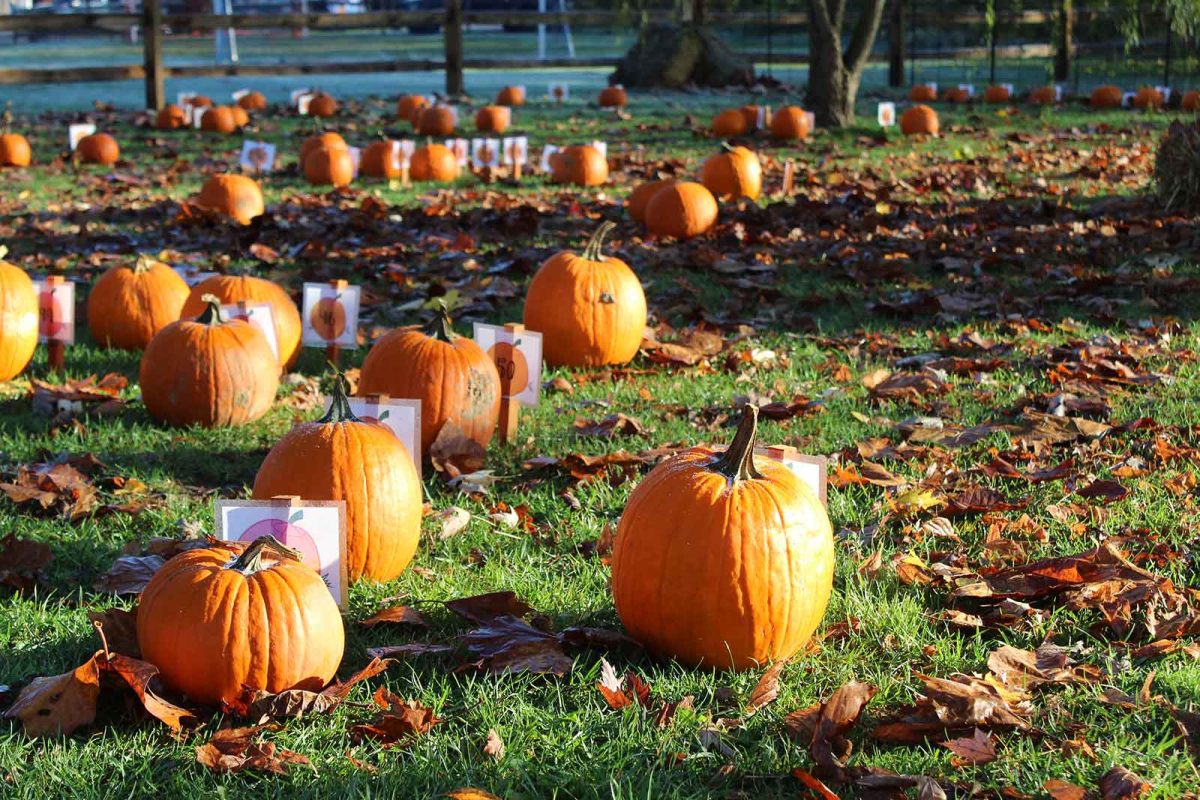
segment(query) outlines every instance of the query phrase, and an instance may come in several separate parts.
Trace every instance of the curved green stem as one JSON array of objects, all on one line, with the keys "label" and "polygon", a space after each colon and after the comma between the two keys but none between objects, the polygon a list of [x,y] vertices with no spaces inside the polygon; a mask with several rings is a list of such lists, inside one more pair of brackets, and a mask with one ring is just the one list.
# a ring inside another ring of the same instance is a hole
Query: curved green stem
[{"label": "curved green stem", "polygon": [[349,404],[347,391],[348,387],[348,382],[342,373],[335,372],[334,381],[334,386],[331,405],[329,411],[317,421],[322,424],[333,424],[345,422],[356,422],[360,421],[352,411]]},{"label": "curved green stem", "polygon": [[586,260],[594,262],[602,261],[604,257],[602,251],[604,240],[608,233],[616,227],[614,223],[606,220],[602,222],[590,239],[581,256]]},{"label": "curved green stem", "polygon": [[223,324],[220,308],[221,304],[219,299],[214,294],[206,294],[201,298],[206,304],[206,309],[200,316],[195,319],[196,323],[211,325],[218,325]]},{"label": "curved green stem", "polygon": [[451,317],[444,301],[439,301],[435,307],[435,318],[423,329],[427,335],[440,341],[452,343],[456,336],[453,330]]},{"label": "curved green stem", "polygon": [[711,465],[711,469],[723,475],[733,482],[763,477],[755,468],[753,458],[757,431],[758,407],[753,404],[743,405],[742,416],[734,438],[724,453]]},{"label": "curved green stem", "polygon": [[257,538],[250,544],[228,568],[237,570],[248,576],[263,570],[262,559],[264,550],[269,549],[282,558],[288,560],[303,562],[303,557],[299,552],[281,543],[273,536],[268,534]]}]

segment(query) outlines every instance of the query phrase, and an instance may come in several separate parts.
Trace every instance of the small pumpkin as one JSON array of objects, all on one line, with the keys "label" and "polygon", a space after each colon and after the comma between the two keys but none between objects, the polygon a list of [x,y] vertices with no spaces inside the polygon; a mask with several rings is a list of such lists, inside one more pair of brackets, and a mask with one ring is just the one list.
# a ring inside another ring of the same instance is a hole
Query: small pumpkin
[{"label": "small pumpkin", "polygon": [[597,186],[608,182],[608,163],[604,155],[598,150],[590,145],[571,145],[554,154],[551,161],[552,175],[556,183],[571,184],[581,186]]},{"label": "small pumpkin", "polygon": [[627,206],[630,216],[637,222],[645,224],[645,215],[646,209],[651,199],[659,190],[673,182],[673,179],[657,179],[644,182],[636,186],[631,192],[627,200]]},{"label": "small pumpkin", "polygon": [[415,125],[416,132],[421,135],[432,136],[449,136],[453,134],[456,126],[456,114],[450,106],[438,105],[421,109],[417,112],[417,121]]},{"label": "small pumpkin", "polygon": [[339,106],[335,98],[328,94],[323,92],[319,92],[311,98],[307,111],[309,116],[321,118],[326,118],[334,116],[337,112]]},{"label": "small pumpkin", "polygon": [[758,408],[747,405],[732,443],[723,453],[701,446],[669,458],[654,468],[632,492],[620,520],[613,553],[611,586],[616,609],[627,632],[653,653],[695,666],[745,670],[792,657],[808,642],[823,618],[832,591],[835,554],[830,520],[819,498],[782,463],[754,457]]},{"label": "small pumpkin", "polygon": [[237,127],[242,128],[250,124],[250,119],[248,111],[237,104],[228,106],[233,117],[234,122]]},{"label": "small pumpkin", "polygon": [[937,135],[940,128],[938,115],[930,106],[918,104],[910,107],[902,114],[900,122],[901,131],[905,135],[916,135],[920,134]]},{"label": "small pumpkin", "polygon": [[331,147],[327,148],[323,147],[310,152],[304,161],[304,174],[309,183],[315,185],[331,185],[336,187],[348,185],[352,182],[354,174],[354,163],[348,148]]},{"label": "small pumpkin", "polygon": [[741,106],[738,110],[745,120],[747,133],[755,131],[759,128],[759,118],[761,111],[761,107],[757,105],[749,104]]},{"label": "small pumpkin", "polygon": [[600,91],[598,98],[598,104],[602,107],[624,107],[627,103],[627,93],[623,86],[619,85],[615,85],[606,87]]},{"label": "small pumpkin", "polygon": [[384,139],[374,141],[363,150],[360,158],[359,171],[361,175],[373,178],[392,179],[401,176],[401,169],[399,157],[396,151],[395,143],[390,140]]},{"label": "small pumpkin", "polygon": [[156,118],[155,127],[159,130],[176,130],[188,127],[189,123],[188,116],[184,109],[177,105],[169,104],[163,107],[158,113]]},{"label": "small pumpkin", "polygon": [[933,86],[925,84],[920,84],[912,86],[908,98],[911,102],[918,103],[924,103],[933,102],[938,99],[938,95],[937,91]]},{"label": "small pumpkin", "polygon": [[524,105],[526,98],[525,88],[522,86],[505,86],[499,90],[495,101],[495,105],[512,107]]},{"label": "small pumpkin", "polygon": [[213,175],[206,180],[195,200],[196,205],[228,216],[245,225],[264,213],[265,209],[263,194],[257,182],[248,176],[233,174]]},{"label": "small pumpkin", "polygon": [[201,118],[201,131],[226,135],[236,132],[238,125],[232,109],[227,106],[213,106],[205,111]]},{"label": "small pumpkin", "polygon": [[231,426],[249,423],[265,415],[273,403],[279,384],[279,365],[266,338],[258,328],[246,321],[221,319],[219,299],[207,294],[204,300],[207,307],[197,319],[181,319],[159,330],[146,347],[140,366],[140,382],[145,408],[154,419],[175,426],[199,425],[205,427]]},{"label": "small pumpkin", "polygon": [[299,164],[302,166],[308,155],[318,149],[323,148],[339,148],[347,149],[348,146],[343,137],[334,132],[324,132],[305,139],[301,146],[299,156]]},{"label": "small pumpkin", "polygon": [[455,153],[449,148],[441,144],[428,144],[413,151],[410,164],[411,178],[415,181],[449,182],[457,179],[459,172],[459,164]]},{"label": "small pumpkin", "polygon": [[120,159],[120,150],[116,140],[110,135],[106,133],[94,133],[79,140],[76,150],[82,163],[106,165],[114,164]]},{"label": "small pumpkin", "polygon": [[493,105],[480,108],[475,114],[475,125],[478,132],[502,133],[509,127],[511,120],[511,108],[501,105]]},{"label": "small pumpkin", "polygon": [[1200,91],[1194,90],[1190,90],[1182,95],[1181,102],[1181,109],[1185,111],[1196,111],[1200,106]]},{"label": "small pumpkin", "polygon": [[37,347],[39,319],[39,306],[38,295],[32,281],[23,269],[3,259],[7,252],[6,248],[0,246],[0,381],[10,380],[22,372],[30,362]]},{"label": "small pumpkin", "polygon": [[711,192],[702,184],[691,182],[671,182],[654,194],[647,205],[645,214],[647,228],[656,235],[685,239],[703,234],[713,227],[718,215],[717,203]]},{"label": "small pumpkin", "polygon": [[268,104],[265,96],[262,92],[256,91],[251,91],[237,99],[236,105],[242,109],[249,112],[265,110]]},{"label": "small pumpkin", "polygon": [[214,106],[214,102],[210,97],[198,94],[192,96],[188,103],[194,107],[200,107],[205,108]]},{"label": "small pumpkin", "polygon": [[1147,86],[1139,89],[1133,99],[1132,104],[1134,108],[1141,109],[1150,109],[1154,110],[1162,108],[1165,103],[1163,93],[1156,88]]},{"label": "small pumpkin", "polygon": [[972,97],[966,88],[958,87],[953,87],[945,91],[944,96],[944,100],[951,103],[962,104],[968,103]]},{"label": "small pumpkin", "polygon": [[190,290],[185,281],[170,266],[146,256],[139,256],[133,266],[117,265],[106,271],[93,285],[87,301],[88,328],[94,341],[102,347],[111,347],[128,350],[144,350],[158,331],[178,320]]},{"label": "small pumpkin", "polygon": [[998,85],[990,85],[985,89],[984,96],[985,102],[991,104],[998,104],[1010,102],[1011,97],[1010,91],[1007,86]]},{"label": "small pumpkin", "polygon": [[1118,108],[1122,106],[1123,102],[1123,93],[1120,87],[1113,85],[1104,85],[1094,88],[1090,97],[1090,105],[1095,108]]},{"label": "small pumpkin", "polygon": [[1035,88],[1031,92],[1029,98],[1030,103],[1034,105],[1054,105],[1057,101],[1057,92],[1054,86],[1043,86]]},{"label": "small pumpkin", "polygon": [[498,420],[500,403],[500,378],[493,360],[472,340],[454,333],[450,316],[445,307],[440,306],[432,322],[425,329],[409,328],[393,330],[380,339],[369,351],[362,365],[358,390],[360,394],[384,394],[399,398],[421,399],[421,449],[425,454],[444,425],[453,421],[465,434],[485,448],[492,438]]},{"label": "small pumpkin", "polygon": [[556,254],[543,263],[529,285],[524,305],[524,326],[543,334],[544,359],[551,365],[592,366],[628,363],[638,353],[647,321],[646,300],[640,281],[625,262],[602,254],[603,239],[615,225],[606,221],[598,228],[581,255],[567,250]]},{"label": "small pumpkin", "polygon": [[6,132],[0,135],[0,166],[11,167],[28,167],[32,159],[32,150],[27,140],[22,134]]},{"label": "small pumpkin", "polygon": [[801,140],[807,137],[810,132],[808,117],[804,110],[797,106],[785,106],[780,108],[773,114],[770,124],[772,138],[783,140]]},{"label": "small pumpkin", "polygon": [[334,677],[344,654],[344,629],[339,609],[319,573],[299,560],[299,554],[267,535],[247,545],[232,543],[190,550],[175,556],[157,570],[141,594],[137,616],[137,635],[143,659],[157,667],[164,685],[200,703],[213,705],[238,699],[246,689],[275,693],[290,689],[319,691]]},{"label": "small pumpkin", "polygon": [[402,119],[411,122],[414,112],[428,106],[428,101],[424,96],[418,95],[402,95],[397,102],[397,116]]},{"label": "small pumpkin", "polygon": [[388,428],[378,423],[361,421],[351,412],[341,376],[337,376],[330,410],[321,420],[296,425],[274,445],[261,464],[254,482],[253,497],[263,499],[290,494],[312,500],[343,500],[346,504],[346,566],[349,580],[364,578],[385,581],[397,578],[414,558],[420,536],[422,512],[422,489],[409,451]]},{"label": "small pumpkin", "polygon": [[713,135],[722,138],[731,138],[743,136],[750,130],[745,116],[740,109],[728,109],[717,114],[712,118],[711,128]]},{"label": "small pumpkin", "polygon": [[298,355],[302,331],[300,312],[291,298],[281,286],[268,280],[252,276],[216,275],[206,279],[192,288],[181,313],[182,318],[193,318],[204,312],[207,305],[203,298],[210,293],[224,305],[233,305],[243,301],[250,304],[267,303],[271,305],[280,365],[287,366],[293,363]]},{"label": "small pumpkin", "polygon": [[753,201],[761,194],[762,181],[762,168],[758,157],[753,151],[741,146],[733,147],[725,145],[723,151],[708,157],[702,167],[701,182],[716,197],[721,199],[746,197]]}]

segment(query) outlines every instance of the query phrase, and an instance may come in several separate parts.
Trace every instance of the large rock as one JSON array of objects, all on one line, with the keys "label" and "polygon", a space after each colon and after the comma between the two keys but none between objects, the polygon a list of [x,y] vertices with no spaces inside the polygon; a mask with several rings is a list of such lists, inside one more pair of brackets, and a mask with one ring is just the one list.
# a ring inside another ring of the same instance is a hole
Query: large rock
[{"label": "large rock", "polygon": [[638,41],[623,58],[610,78],[610,82],[636,88],[679,88],[690,84],[709,87],[752,84],[755,78],[752,61],[735,53],[710,29],[693,25],[681,26],[669,23],[656,23],[643,28]]}]

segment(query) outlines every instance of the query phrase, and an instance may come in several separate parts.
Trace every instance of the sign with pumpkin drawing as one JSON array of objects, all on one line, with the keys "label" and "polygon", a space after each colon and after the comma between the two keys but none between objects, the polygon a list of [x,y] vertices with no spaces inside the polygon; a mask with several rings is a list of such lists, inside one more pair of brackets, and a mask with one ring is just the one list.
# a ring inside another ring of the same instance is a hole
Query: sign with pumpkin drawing
[{"label": "sign with pumpkin drawing", "polygon": [[59,277],[51,277],[47,279],[33,282],[38,299],[39,316],[38,335],[39,343],[58,343],[69,345],[74,343],[75,333],[75,313],[74,284]]},{"label": "sign with pumpkin drawing", "polygon": [[362,421],[378,423],[389,429],[402,443],[412,458],[418,477],[422,476],[421,429],[421,403],[420,399],[395,398],[379,394],[371,394],[347,398],[352,414]]},{"label": "sign with pumpkin drawing", "polygon": [[221,314],[226,319],[238,319],[248,322],[258,328],[264,335],[277,359],[279,355],[279,348],[273,316],[272,306],[268,303],[260,303],[254,304],[243,301],[235,304],[221,306]]},{"label": "sign with pumpkin drawing", "polygon": [[827,459],[822,456],[811,456],[802,454],[794,447],[778,445],[755,447],[755,455],[780,462],[811,488],[821,501],[827,505]]},{"label": "sign with pumpkin drawing", "polygon": [[361,292],[360,287],[338,281],[326,283],[306,282],[303,287],[302,344],[308,347],[325,347],[334,346],[342,348],[356,349],[358,345],[357,334]]},{"label": "sign with pumpkin drawing", "polygon": [[319,573],[340,607],[346,608],[348,582],[346,566],[346,512],[344,500],[320,501],[289,497],[280,497],[267,500],[216,500],[215,521],[216,538],[225,541],[249,543],[264,535],[271,535],[281,543],[297,552],[299,559]]},{"label": "sign with pumpkin drawing", "polygon": [[474,326],[474,341],[495,363],[500,374],[502,395],[518,401],[521,406],[533,407],[538,404],[541,382],[543,342],[541,333],[525,330],[522,325],[498,326],[476,322]]}]

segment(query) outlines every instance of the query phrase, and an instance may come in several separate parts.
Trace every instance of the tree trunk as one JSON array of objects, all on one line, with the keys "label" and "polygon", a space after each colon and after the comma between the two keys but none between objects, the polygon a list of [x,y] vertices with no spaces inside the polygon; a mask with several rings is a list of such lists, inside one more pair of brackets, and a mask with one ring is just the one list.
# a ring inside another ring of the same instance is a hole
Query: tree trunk
[{"label": "tree trunk", "polygon": [[842,31],[845,22],[846,0],[809,0],[811,25],[810,38],[809,78],[807,100],[819,126],[843,127],[853,124],[855,117],[855,105],[863,71],[880,28],[886,0],[863,0],[847,46],[843,50]]},{"label": "tree trunk", "polygon": [[1054,58],[1054,79],[1059,82],[1064,82],[1069,79],[1074,48],[1074,10],[1072,0],[1057,0],[1057,15],[1056,44]]}]

